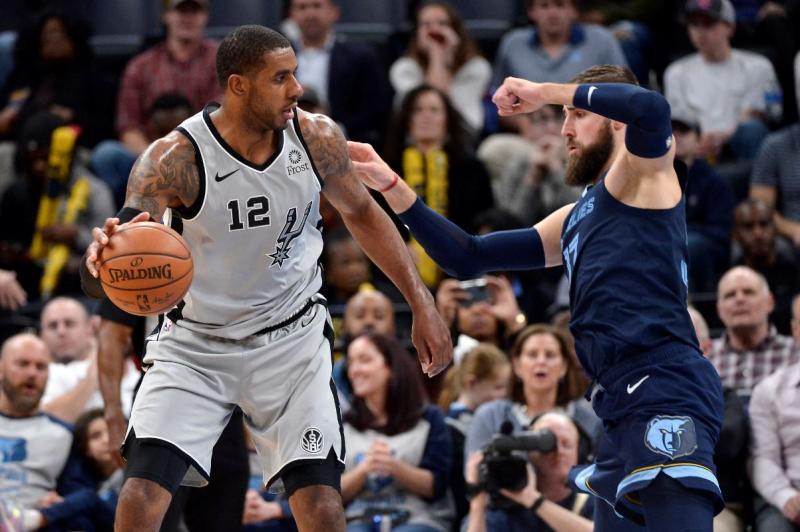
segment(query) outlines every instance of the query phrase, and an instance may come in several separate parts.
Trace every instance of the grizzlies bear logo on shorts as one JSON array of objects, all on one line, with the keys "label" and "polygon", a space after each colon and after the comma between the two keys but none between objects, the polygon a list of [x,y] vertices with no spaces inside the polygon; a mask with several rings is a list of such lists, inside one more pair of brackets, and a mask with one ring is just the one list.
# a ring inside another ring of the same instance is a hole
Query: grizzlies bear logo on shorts
[{"label": "grizzlies bear logo on shorts", "polygon": [[645,445],[654,452],[665,455],[673,459],[691,454],[697,449],[697,440],[694,422],[692,418],[684,416],[656,416],[649,421],[645,436]]}]

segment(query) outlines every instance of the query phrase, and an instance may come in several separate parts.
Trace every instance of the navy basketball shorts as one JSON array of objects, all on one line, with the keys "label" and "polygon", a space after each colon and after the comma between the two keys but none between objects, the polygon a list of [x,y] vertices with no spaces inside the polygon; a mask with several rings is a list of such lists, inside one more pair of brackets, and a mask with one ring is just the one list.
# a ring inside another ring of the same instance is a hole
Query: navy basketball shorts
[{"label": "navy basketball shorts", "polygon": [[605,432],[599,444],[595,464],[575,467],[570,474],[570,481],[578,490],[596,495],[614,508],[617,514],[643,525],[644,517],[638,491],[646,487],[662,472],[688,488],[707,492],[714,502],[716,513],[723,509],[724,503],[716,477],[713,456],[723,417],[724,405],[720,380],[714,366],[699,354],[683,349],[679,351],[665,352],[637,358],[635,363],[616,368],[604,375],[603,382],[596,384],[592,399],[594,409],[604,422]]}]

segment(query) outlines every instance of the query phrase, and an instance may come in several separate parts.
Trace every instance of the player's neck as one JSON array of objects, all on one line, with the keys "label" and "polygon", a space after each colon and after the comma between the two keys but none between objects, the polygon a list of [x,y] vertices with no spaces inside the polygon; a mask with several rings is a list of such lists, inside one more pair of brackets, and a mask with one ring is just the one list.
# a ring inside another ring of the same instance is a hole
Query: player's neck
[{"label": "player's neck", "polygon": [[244,111],[237,109],[235,105],[226,103],[218,110],[211,113],[211,120],[218,132],[229,146],[242,157],[253,164],[260,165],[266,162],[274,153],[278,146],[281,132],[270,129],[256,129],[252,127],[248,127],[247,120],[243,119]]}]

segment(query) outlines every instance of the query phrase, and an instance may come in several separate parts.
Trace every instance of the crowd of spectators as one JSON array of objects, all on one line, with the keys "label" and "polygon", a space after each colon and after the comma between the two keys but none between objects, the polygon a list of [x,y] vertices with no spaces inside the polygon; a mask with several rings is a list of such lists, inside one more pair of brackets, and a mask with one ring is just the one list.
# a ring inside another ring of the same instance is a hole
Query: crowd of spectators
[{"label": "crowd of spectators", "polygon": [[[336,0],[285,0],[283,31],[294,45],[304,94],[299,106],[330,115],[350,139],[371,143],[429,206],[471,233],[530,226],[582,193],[563,182],[568,158],[561,135],[562,109],[550,106],[526,116],[500,121],[488,98],[506,76],[565,83],[593,64],[628,65],[643,86],[663,92],[670,103],[678,159],[687,166],[686,203],[690,309],[700,348],[718,369],[725,393],[725,420],[714,460],[727,509],[714,521],[717,532],[800,530],[800,343],[800,128],[797,111],[800,95],[800,0],[497,0],[514,7],[503,33],[489,33],[463,1],[398,1],[409,15],[390,34],[366,36],[346,29],[359,2]],[[142,47],[124,53],[104,49],[89,21],[59,3],[41,0],[0,24],[0,526],[31,530],[110,530],[123,472],[110,450],[118,444],[140,374],[144,320],[101,323],[79,288],[77,267],[94,228],[122,207],[129,170],[148,145],[221,96],[215,73],[215,0],[163,0],[161,36],[141,35]],[[396,221],[454,339],[454,366],[447,375],[428,380],[419,370],[410,344],[410,313],[399,294],[352,239],[334,210],[322,201],[325,230],[324,288],[336,332],[334,378],[344,415],[347,456],[341,488],[350,530],[591,530],[595,500],[563,486],[570,466],[590,460],[603,428],[584,396],[587,388],[568,329],[568,285],[560,269],[525,274],[496,272],[468,285],[446,276]],[[496,433],[543,429],[555,434],[556,450],[526,454],[528,481],[510,491],[485,490],[485,450]],[[229,513],[246,530],[294,530],[291,509],[279,493],[267,493],[255,468],[247,485],[240,470],[229,482],[242,485]],[[100,345],[120,361],[119,402],[110,409],[101,398]],[[240,413],[225,430],[234,435],[214,451],[222,472],[229,452],[246,453]],[[203,528],[179,509],[163,529]],[[198,502],[213,511],[225,490]]]}]

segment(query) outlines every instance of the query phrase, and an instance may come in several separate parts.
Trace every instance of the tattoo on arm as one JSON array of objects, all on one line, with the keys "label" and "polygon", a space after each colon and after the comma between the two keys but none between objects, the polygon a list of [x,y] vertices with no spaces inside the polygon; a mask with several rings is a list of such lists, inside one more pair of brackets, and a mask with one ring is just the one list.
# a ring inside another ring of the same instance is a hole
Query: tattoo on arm
[{"label": "tattoo on arm", "polygon": [[325,182],[323,191],[334,207],[343,214],[357,212],[370,198],[365,188],[353,173],[353,168],[348,154],[346,140],[339,128],[330,118],[322,115],[303,114],[301,118],[301,125],[309,153],[313,160],[316,168]]},{"label": "tattoo on arm", "polygon": [[128,181],[125,205],[150,213],[152,218],[158,220],[168,207],[190,206],[197,198],[199,191],[199,172],[196,164],[194,149],[190,142],[183,135],[175,132],[153,143],[139,158],[133,168]]}]

